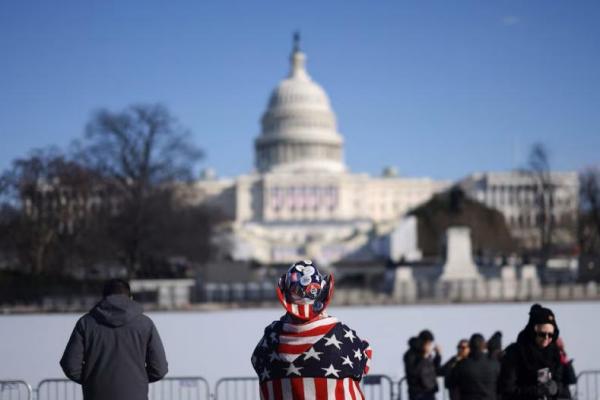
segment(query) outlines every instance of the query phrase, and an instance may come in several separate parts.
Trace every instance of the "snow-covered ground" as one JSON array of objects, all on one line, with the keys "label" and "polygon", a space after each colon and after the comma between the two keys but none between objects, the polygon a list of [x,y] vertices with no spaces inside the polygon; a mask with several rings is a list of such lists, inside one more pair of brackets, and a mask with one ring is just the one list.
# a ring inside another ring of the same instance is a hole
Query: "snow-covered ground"
[{"label": "snow-covered ground", "polygon": [[[395,379],[402,376],[402,355],[407,347],[407,340],[424,328],[432,329],[444,353],[444,360],[452,355],[458,340],[478,331],[488,337],[497,329],[503,332],[505,345],[512,341],[526,322],[530,304],[516,304],[440,305],[358,307],[332,307],[329,311],[357,331],[360,336],[369,340],[374,350],[373,373],[386,373]],[[207,312],[189,312],[149,313],[157,326],[166,348],[171,376],[200,375],[208,379],[212,386],[219,377],[252,375],[250,356],[266,325],[283,314],[280,308]],[[0,379],[14,378],[23,379],[34,385],[45,377],[63,377],[58,363],[67,340],[79,315],[69,314],[0,316]],[[600,331],[600,303],[544,303],[554,311],[570,357],[574,357],[576,370],[600,368],[598,347],[595,339]]]}]

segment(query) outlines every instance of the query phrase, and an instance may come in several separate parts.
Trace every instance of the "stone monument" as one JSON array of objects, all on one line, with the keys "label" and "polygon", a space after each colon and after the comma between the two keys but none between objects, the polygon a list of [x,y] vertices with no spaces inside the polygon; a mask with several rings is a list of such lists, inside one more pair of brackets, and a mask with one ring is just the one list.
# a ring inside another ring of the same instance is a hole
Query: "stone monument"
[{"label": "stone monument", "polygon": [[525,300],[539,297],[542,293],[541,281],[538,275],[537,269],[535,265],[523,265],[521,268],[521,274],[519,296],[520,299]]},{"label": "stone monument", "polygon": [[394,276],[394,286],[392,294],[393,299],[398,302],[411,303],[417,300],[416,280],[415,282],[412,271],[410,267],[403,266],[396,269]]},{"label": "stone monument", "polygon": [[507,264],[501,268],[501,274],[502,296],[503,300],[510,301],[516,300],[517,293],[517,289],[518,283],[516,269],[515,265]]},{"label": "stone monument", "polygon": [[473,260],[472,253],[472,249],[470,233],[470,228],[462,226],[455,226],[447,228],[447,242],[446,261],[443,267],[443,275],[440,277],[441,281],[468,281],[481,280],[481,276],[478,271],[477,267]]}]

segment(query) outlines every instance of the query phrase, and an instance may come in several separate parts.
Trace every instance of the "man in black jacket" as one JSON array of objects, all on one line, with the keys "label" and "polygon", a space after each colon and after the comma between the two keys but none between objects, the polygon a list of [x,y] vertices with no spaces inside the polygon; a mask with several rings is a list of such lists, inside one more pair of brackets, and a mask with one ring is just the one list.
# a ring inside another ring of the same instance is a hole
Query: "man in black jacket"
[{"label": "man in black jacket", "polygon": [[462,400],[496,400],[497,382],[500,369],[500,365],[498,361],[488,356],[485,351],[486,347],[486,342],[484,337],[480,334],[473,334],[469,341],[470,352],[468,357],[460,362],[452,369],[448,378],[448,389],[454,395],[451,397]]},{"label": "man in black jacket", "polygon": [[441,355],[438,347],[434,345],[434,338],[432,333],[428,330],[423,330],[418,337],[414,337],[409,340],[409,350],[404,354],[405,373],[408,386],[409,400],[435,400],[435,394],[438,390],[437,377],[440,373]]},{"label": "man in black jacket", "polygon": [[559,336],[559,331],[554,314],[550,309],[544,308],[537,303],[530,308],[528,324],[519,334],[516,342],[508,346],[502,359],[499,383],[499,389],[503,400],[549,400],[570,398],[570,394],[564,383],[564,372],[560,357],[560,353],[556,343]]},{"label": "man in black jacket", "polygon": [[142,306],[132,300],[129,284],[121,280],[110,280],[104,287],[103,298],[93,309],[78,320],[67,345],[60,364],[66,376],[70,379],[82,385],[84,400],[148,400],[148,383],[160,380],[166,375],[168,369],[164,350],[159,334],[151,319],[143,314]]},{"label": "man in black jacket", "polygon": [[[442,366],[440,370],[441,375],[444,377],[444,384],[447,389],[449,386],[449,381],[450,374],[454,368],[461,361],[467,358],[470,350],[469,345],[469,341],[466,339],[461,339],[457,346],[457,353],[452,357],[444,364]],[[459,399],[454,397],[454,392],[449,391],[450,396],[450,400],[457,400]]]}]

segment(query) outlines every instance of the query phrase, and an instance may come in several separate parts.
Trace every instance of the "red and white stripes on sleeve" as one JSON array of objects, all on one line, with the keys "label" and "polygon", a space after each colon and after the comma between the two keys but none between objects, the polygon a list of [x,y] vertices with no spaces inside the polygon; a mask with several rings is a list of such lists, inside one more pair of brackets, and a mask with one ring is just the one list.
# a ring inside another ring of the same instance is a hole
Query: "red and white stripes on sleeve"
[{"label": "red and white stripes on sleeve", "polygon": [[319,377],[314,378],[310,377],[296,377],[292,378],[276,379],[264,382],[260,384],[260,388],[261,400],[366,400],[358,382],[351,378],[337,379],[331,379]]}]

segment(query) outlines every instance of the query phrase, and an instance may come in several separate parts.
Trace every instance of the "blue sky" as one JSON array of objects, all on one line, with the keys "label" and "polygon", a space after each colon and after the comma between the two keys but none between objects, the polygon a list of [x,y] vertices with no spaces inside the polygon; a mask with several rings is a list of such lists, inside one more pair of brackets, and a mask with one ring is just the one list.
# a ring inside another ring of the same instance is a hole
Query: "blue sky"
[{"label": "blue sky", "polygon": [[529,146],[537,140],[547,144],[554,169],[577,170],[600,161],[600,1],[301,1],[4,1],[0,4],[0,168],[6,168],[12,159],[27,154],[32,148],[53,145],[64,147],[81,134],[93,110],[103,107],[118,111],[130,104],[162,102],[193,132],[193,140],[208,153],[202,165],[215,168],[221,176],[234,176],[252,169],[253,141],[259,131],[259,121],[271,89],[287,74],[292,32],[299,28],[311,76],[328,91],[345,141],[346,161],[352,171],[378,174],[385,165],[395,165],[402,175],[455,179],[474,171],[510,169],[524,164]]}]

